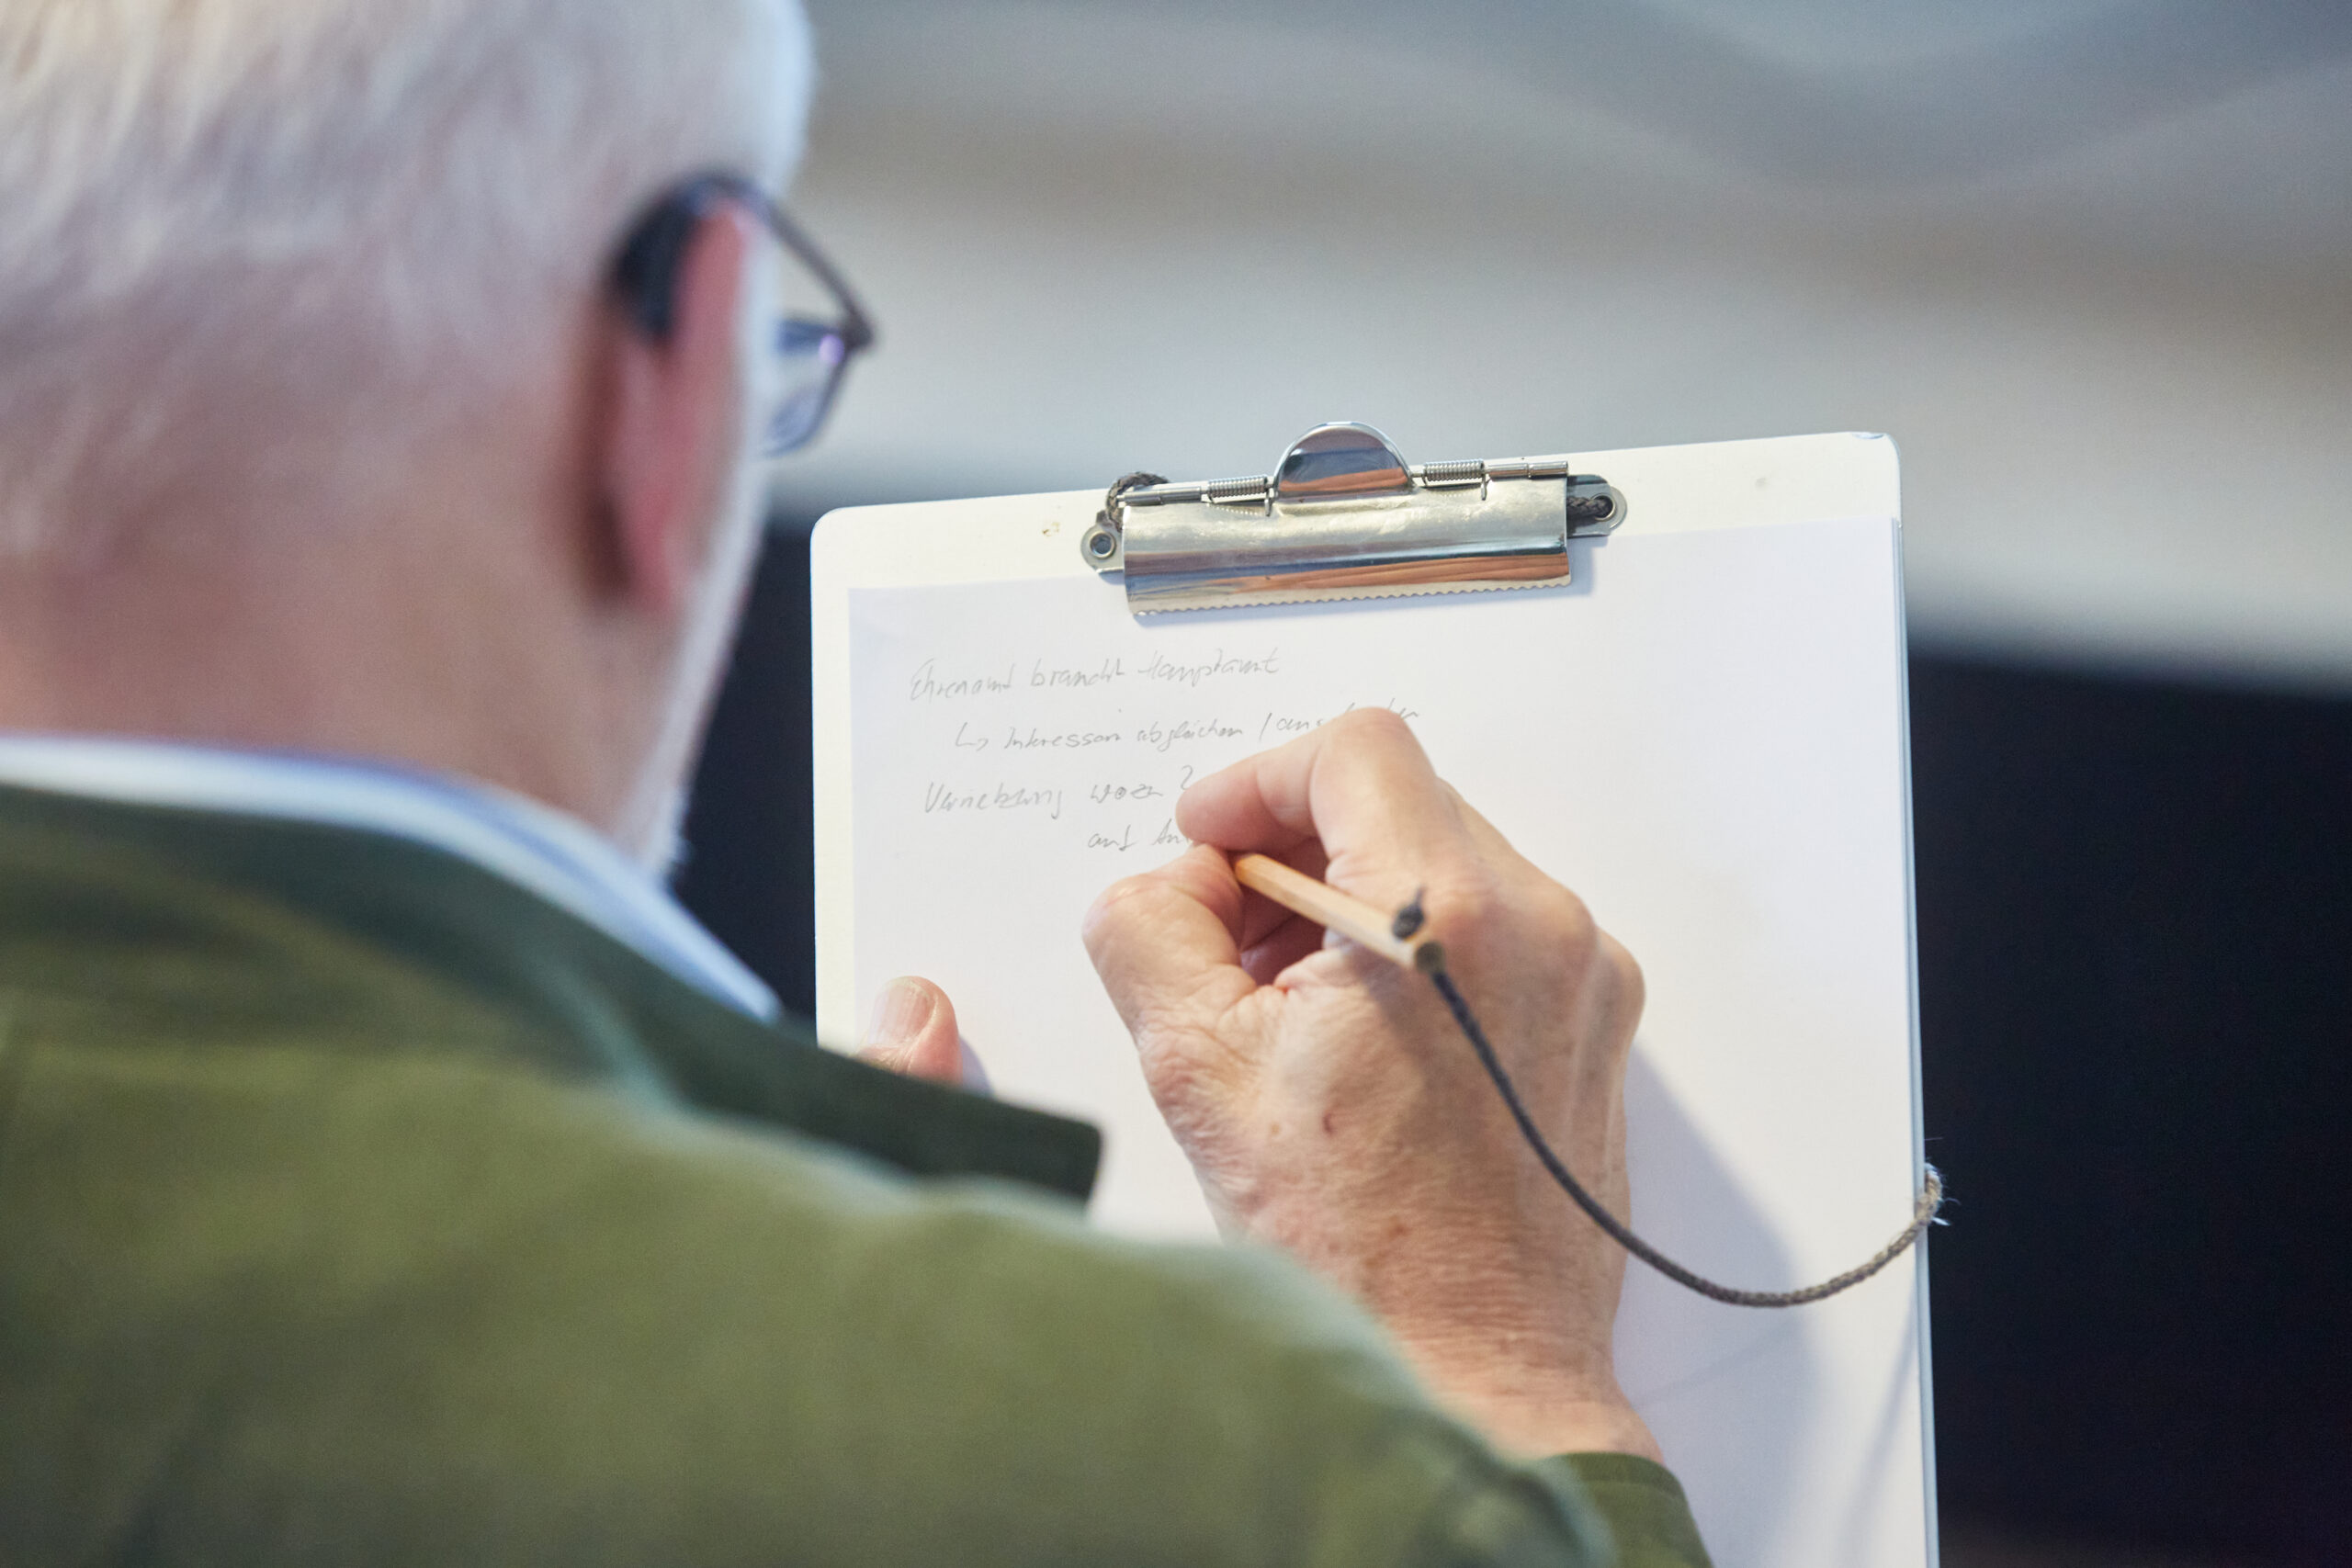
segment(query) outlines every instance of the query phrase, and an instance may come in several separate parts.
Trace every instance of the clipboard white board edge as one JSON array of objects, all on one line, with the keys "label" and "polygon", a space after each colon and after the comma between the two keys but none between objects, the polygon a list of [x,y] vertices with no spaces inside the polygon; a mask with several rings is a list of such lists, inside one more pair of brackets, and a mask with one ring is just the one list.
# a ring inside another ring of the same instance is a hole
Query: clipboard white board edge
[{"label": "clipboard white board edge", "polygon": [[[1905,651],[1898,671],[1902,758],[1905,911],[1907,931],[1913,1168],[1923,1169],[1926,1162],[1916,853],[1908,682],[1907,596],[1904,585],[1905,562],[1899,512],[1894,550],[1897,647]],[[1925,1561],[1928,1568],[1940,1568],[1940,1540],[1930,1303],[1929,1245],[1933,1226],[1920,1235],[1909,1254],[1914,1280],[1924,1486]]]}]

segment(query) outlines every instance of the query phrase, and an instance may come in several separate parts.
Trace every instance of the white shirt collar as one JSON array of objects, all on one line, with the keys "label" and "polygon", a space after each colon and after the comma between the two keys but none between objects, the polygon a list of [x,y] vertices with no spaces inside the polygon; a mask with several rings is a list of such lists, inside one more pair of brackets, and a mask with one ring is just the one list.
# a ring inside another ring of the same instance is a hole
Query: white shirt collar
[{"label": "white shirt collar", "polygon": [[494,873],[636,949],[695,987],[753,1016],[772,1020],[779,1010],[774,994],[686,912],[651,875],[578,819],[503,790],[398,766],[292,752],[256,752],[107,739],[0,734],[0,783],[111,801],[277,818],[392,836],[436,848]]}]

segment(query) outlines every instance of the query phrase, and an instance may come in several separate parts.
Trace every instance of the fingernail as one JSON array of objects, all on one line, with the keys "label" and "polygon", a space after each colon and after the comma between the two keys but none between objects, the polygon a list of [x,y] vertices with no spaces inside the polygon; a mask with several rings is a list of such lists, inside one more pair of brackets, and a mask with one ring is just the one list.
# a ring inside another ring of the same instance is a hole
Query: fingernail
[{"label": "fingernail", "polygon": [[898,978],[887,985],[876,999],[869,1021],[865,1043],[869,1047],[901,1048],[910,1043],[930,1019],[936,1001],[928,987],[910,978]]}]

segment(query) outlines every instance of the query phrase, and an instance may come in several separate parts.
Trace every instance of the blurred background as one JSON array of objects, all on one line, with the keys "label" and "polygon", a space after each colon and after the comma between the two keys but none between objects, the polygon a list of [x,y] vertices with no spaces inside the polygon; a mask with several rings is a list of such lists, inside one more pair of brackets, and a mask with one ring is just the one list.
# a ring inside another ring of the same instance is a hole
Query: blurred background
[{"label": "blurred background", "polygon": [[1905,461],[1918,906],[1928,1145],[1955,1198],[1933,1250],[1933,1345],[1945,1561],[1955,1568],[2197,1568],[2352,1562],[2352,1292],[2335,1159],[2352,1069],[2352,5],[2328,0],[2227,6],[2160,0],[810,0],[824,79],[795,209],[868,297],[884,330],[824,441],[781,479],[775,532],[706,762],[681,892],[796,1007],[811,1007],[806,528],[837,504],[1100,486],[1138,466],[1185,478],[1264,470],[1310,424],[1361,418],[1421,461],[1865,428],[1895,435]]}]

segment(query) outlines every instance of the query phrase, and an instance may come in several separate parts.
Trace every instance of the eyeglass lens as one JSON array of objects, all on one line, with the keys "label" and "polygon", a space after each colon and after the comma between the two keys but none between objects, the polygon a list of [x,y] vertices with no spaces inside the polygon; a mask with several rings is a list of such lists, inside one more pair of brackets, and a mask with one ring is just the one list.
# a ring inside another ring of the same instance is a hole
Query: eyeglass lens
[{"label": "eyeglass lens", "polygon": [[786,246],[781,243],[769,247],[774,271],[773,298],[779,319],[773,345],[776,361],[776,381],[765,446],[770,457],[790,451],[809,440],[822,423],[839,382],[848,352],[839,324],[841,303],[825,283]]}]

